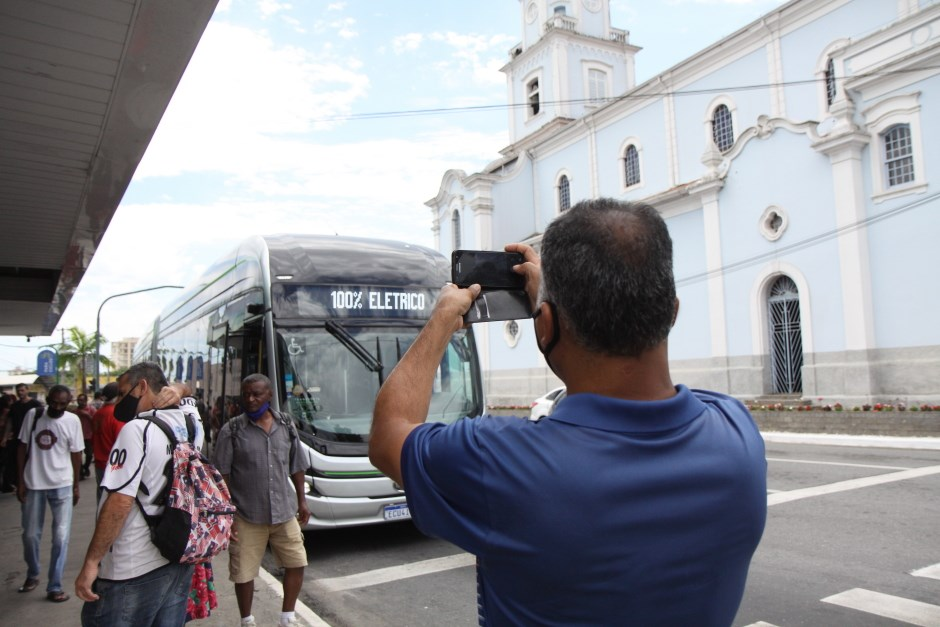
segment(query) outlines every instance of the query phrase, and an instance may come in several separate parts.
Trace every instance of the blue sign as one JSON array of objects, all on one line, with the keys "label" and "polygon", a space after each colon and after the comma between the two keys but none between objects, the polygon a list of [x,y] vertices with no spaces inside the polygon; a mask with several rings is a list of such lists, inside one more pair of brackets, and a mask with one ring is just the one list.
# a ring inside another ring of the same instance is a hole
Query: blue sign
[{"label": "blue sign", "polygon": [[57,356],[54,351],[46,349],[39,352],[37,359],[37,376],[55,376],[57,371]]}]

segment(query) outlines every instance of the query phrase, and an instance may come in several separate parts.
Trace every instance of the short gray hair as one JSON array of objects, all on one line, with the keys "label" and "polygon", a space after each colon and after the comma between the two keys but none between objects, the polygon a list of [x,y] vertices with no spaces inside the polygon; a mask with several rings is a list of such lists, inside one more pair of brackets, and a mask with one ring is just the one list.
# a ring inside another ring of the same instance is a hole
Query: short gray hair
[{"label": "short gray hair", "polygon": [[133,388],[136,387],[141,379],[146,380],[153,393],[157,393],[169,384],[159,364],[151,361],[144,361],[133,365],[124,373],[120,376],[127,376],[129,385]]},{"label": "short gray hair", "polygon": [[542,239],[541,260],[543,276],[539,299],[555,303],[566,330],[573,334],[576,341],[588,350],[607,355],[635,357],[666,340],[674,320],[676,294],[672,263],[672,243],[665,222],[651,205],[601,198],[578,203],[549,224]]}]

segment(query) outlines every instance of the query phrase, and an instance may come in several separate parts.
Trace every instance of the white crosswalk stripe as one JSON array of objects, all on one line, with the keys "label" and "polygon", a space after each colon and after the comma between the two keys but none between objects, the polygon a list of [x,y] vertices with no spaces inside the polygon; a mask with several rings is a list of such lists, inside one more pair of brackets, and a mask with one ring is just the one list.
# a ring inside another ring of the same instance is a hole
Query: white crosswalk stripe
[{"label": "white crosswalk stripe", "polygon": [[314,582],[325,589],[332,592],[355,589],[448,570],[475,565],[475,556],[465,553],[454,555],[374,570],[342,577],[319,579]]},{"label": "white crosswalk stripe", "polygon": [[940,564],[936,564],[929,566],[912,571],[910,574],[917,577],[922,577],[940,580]]},{"label": "white crosswalk stripe", "polygon": [[924,627],[935,627],[940,625],[940,606],[859,588],[855,588],[823,599],[824,602],[908,623]]}]

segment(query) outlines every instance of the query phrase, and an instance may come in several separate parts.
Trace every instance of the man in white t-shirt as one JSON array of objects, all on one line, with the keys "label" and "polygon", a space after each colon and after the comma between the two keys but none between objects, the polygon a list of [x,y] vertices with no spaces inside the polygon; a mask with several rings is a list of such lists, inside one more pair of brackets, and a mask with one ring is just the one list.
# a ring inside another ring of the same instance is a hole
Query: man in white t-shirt
[{"label": "man in white t-shirt", "polygon": [[78,503],[81,459],[84,443],[80,420],[76,415],[65,410],[72,398],[69,389],[62,385],[54,385],[47,396],[48,408],[32,408],[25,416],[19,434],[18,458],[19,480],[17,484],[17,496],[22,505],[22,520],[24,553],[27,564],[27,579],[18,592],[28,592],[38,587],[40,570],[39,555],[46,503],[52,511],[52,547],[47,596],[50,601],[63,602],[70,597],[63,591],[61,580],[67,554],[73,506]]},{"label": "man in white t-shirt", "polygon": [[155,415],[171,426],[178,441],[189,439],[186,416],[190,415],[195,431],[194,445],[201,449],[204,433],[194,405],[155,410],[161,403],[157,396],[169,385],[160,367],[152,362],[141,362],[131,367],[118,381],[120,392],[114,411],[115,419],[128,422],[120,432],[111,450],[100,486],[107,495],[100,500],[96,527],[80,573],[76,581],[76,594],[86,602],[82,611],[82,627],[128,625],[180,625],[184,622],[193,566],[168,562],[151,542],[150,530],[140,508],[152,516],[161,514],[164,507],[154,505],[168,482],[164,472],[173,447],[162,431],[145,417]]}]

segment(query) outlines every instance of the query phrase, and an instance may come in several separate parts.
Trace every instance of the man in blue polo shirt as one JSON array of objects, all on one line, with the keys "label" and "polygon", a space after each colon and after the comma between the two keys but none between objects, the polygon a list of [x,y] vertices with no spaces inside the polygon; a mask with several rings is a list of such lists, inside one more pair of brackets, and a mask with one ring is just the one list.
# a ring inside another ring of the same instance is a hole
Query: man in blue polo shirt
[{"label": "man in blue polo shirt", "polygon": [[449,540],[477,556],[481,625],[731,625],[740,604],[750,561],[762,534],[766,517],[766,462],[762,438],[747,410],[731,397],[672,384],[666,342],[678,311],[672,267],[672,242],[659,212],[646,205],[603,199],[581,202],[554,220],[544,232],[541,259],[528,245],[512,244],[505,249],[522,253],[526,261],[514,269],[525,276],[533,307],[536,342],[550,367],[567,386],[567,396],[550,416],[537,422],[497,417],[466,419],[450,425],[424,424],[435,375],[449,340],[480,290],[444,286],[430,321],[380,390],[376,403],[370,446],[372,463],[405,487],[414,522],[423,532]]}]

